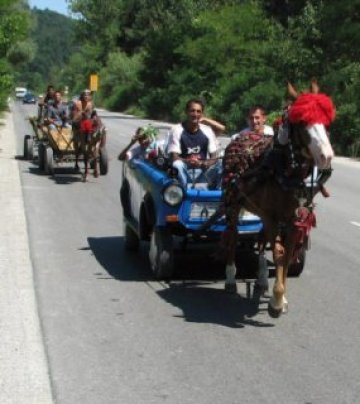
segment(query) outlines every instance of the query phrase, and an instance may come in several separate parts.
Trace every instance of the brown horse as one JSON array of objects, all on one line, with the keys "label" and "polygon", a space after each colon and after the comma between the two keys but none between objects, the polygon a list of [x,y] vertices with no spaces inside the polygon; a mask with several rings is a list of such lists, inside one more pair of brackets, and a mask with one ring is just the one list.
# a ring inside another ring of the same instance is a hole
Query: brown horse
[{"label": "brown horse", "polygon": [[[81,120],[78,138],[79,140],[78,148],[80,153],[83,154],[84,160],[84,172],[82,178],[83,182],[86,182],[89,169],[89,165],[90,161],[93,161],[94,167],[94,177],[99,177],[99,167],[100,147],[104,145],[106,135],[105,128],[102,124],[100,119],[95,113],[90,119],[85,117]],[[76,163],[77,165],[77,158]],[[78,153],[77,156],[78,159]]]},{"label": "brown horse", "polygon": [[[297,260],[299,253],[305,246],[311,227],[315,225],[315,216],[313,212],[313,197],[320,188],[320,184],[306,187],[304,180],[312,171],[315,165],[320,169],[329,169],[333,153],[326,129],[335,116],[335,110],[329,97],[318,93],[318,86],[313,82],[311,86],[311,92],[299,95],[286,112],[278,128],[278,138],[283,145],[273,149],[263,158],[255,159],[268,146],[263,136],[258,139],[254,133],[243,139],[239,138],[231,142],[226,149],[223,161],[223,198],[219,209],[206,225],[207,228],[219,218],[225,215],[227,228],[222,237],[222,244],[226,258],[226,276],[225,289],[236,293],[236,276],[235,254],[237,239],[237,226],[240,210],[244,208],[260,217],[264,225],[264,242],[271,245],[276,272],[273,293],[268,306],[269,314],[273,317],[278,317],[287,311],[286,286],[288,267]],[[266,290],[267,284],[267,275],[260,271],[264,268],[259,258],[259,275],[256,286]],[[294,94],[294,88],[290,87]]]}]

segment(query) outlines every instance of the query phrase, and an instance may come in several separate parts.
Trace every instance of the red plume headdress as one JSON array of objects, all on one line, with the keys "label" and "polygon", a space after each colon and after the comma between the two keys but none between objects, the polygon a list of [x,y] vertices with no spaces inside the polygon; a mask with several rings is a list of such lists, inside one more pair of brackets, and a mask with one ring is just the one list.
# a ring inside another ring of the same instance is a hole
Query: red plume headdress
[{"label": "red plume headdress", "polygon": [[324,94],[304,93],[297,97],[297,98],[291,106],[289,112],[289,121],[292,123],[304,123],[308,125],[319,124],[323,124],[328,127],[333,120],[335,119],[336,111],[331,98]]}]

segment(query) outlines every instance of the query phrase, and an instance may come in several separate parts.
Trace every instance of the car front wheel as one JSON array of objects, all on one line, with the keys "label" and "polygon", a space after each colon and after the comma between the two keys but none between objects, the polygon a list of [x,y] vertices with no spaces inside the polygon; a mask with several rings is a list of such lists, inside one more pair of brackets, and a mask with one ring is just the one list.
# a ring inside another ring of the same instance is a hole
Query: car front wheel
[{"label": "car front wheel", "polygon": [[139,250],[140,240],[138,236],[134,230],[127,224],[125,224],[125,230],[124,245],[126,250],[129,251],[135,251]]},{"label": "car front wheel", "polygon": [[153,231],[151,235],[149,255],[150,265],[156,279],[159,280],[169,280],[173,276],[174,270],[174,259],[173,242],[173,238],[169,230],[165,228],[155,226]]}]

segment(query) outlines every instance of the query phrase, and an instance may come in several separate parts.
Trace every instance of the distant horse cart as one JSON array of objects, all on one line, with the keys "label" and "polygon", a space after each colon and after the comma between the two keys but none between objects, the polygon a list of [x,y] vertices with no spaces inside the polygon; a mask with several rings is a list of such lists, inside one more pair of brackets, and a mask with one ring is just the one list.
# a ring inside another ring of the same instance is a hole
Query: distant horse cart
[{"label": "distant horse cart", "polygon": [[[106,175],[108,171],[108,157],[106,147],[106,133],[104,127],[93,127],[90,120],[81,125],[79,131],[74,136],[74,132],[71,127],[40,124],[37,117],[31,117],[29,120],[33,128],[34,134],[33,136],[26,135],[24,139],[24,158],[30,160],[37,157],[39,168],[49,175],[54,175],[57,168],[66,163],[76,163],[76,168],[78,168],[77,163],[81,155],[85,166],[82,175],[83,181],[86,181],[88,170],[88,165],[94,168],[94,176],[102,175]],[[86,131],[81,129],[86,127]]]}]

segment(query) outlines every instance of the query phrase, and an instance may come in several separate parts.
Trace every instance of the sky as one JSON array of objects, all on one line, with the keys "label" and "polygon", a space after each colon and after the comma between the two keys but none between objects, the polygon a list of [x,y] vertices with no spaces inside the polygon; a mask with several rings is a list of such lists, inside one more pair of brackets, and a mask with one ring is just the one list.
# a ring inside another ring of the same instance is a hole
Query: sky
[{"label": "sky", "polygon": [[43,9],[47,8],[53,11],[66,15],[68,15],[67,4],[65,0],[29,0],[30,7],[35,7],[39,9]]}]

